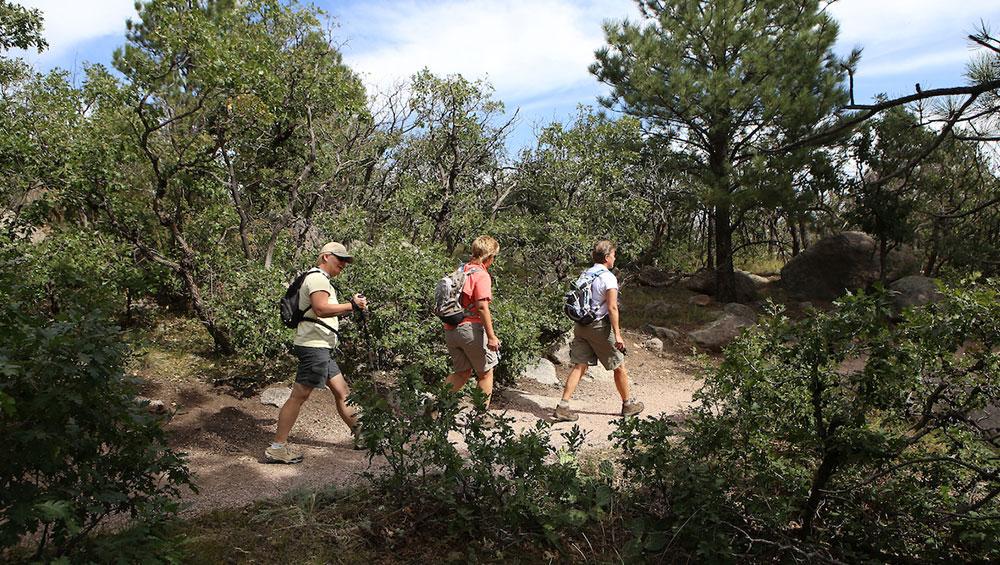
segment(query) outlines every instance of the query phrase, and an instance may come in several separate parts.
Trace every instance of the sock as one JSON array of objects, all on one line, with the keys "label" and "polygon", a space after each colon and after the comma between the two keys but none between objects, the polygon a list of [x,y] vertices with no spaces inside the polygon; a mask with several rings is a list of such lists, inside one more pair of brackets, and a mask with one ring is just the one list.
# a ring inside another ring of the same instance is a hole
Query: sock
[{"label": "sock", "polygon": [[284,443],[274,442],[272,442],[271,447],[273,449],[279,449],[283,447],[284,447]]},{"label": "sock", "polygon": [[568,408],[569,406],[569,402],[566,400],[560,400],[558,406],[562,408]]}]

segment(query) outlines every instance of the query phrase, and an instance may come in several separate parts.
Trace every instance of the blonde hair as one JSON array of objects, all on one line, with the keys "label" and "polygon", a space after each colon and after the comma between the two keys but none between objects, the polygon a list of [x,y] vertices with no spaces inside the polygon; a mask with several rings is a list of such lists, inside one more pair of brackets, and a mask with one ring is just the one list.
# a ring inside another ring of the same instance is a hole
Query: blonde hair
[{"label": "blonde hair", "polygon": [[483,235],[476,238],[472,243],[472,258],[483,260],[497,255],[499,251],[499,244],[492,236]]},{"label": "blonde hair", "polygon": [[591,256],[594,263],[603,263],[610,254],[616,250],[616,245],[609,240],[599,240],[593,247]]}]

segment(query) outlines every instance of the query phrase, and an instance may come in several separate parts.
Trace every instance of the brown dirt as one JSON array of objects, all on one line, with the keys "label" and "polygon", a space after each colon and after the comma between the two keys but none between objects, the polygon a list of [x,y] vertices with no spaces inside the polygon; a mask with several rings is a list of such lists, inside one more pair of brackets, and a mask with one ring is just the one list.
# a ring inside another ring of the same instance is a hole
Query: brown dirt
[{"label": "brown dirt", "polygon": [[[274,498],[300,488],[317,488],[333,483],[344,485],[357,481],[369,464],[367,452],[352,450],[349,431],[337,415],[331,392],[317,389],[303,408],[289,439],[304,451],[304,461],[296,465],[265,464],[261,458],[275,431],[278,408],[261,404],[257,395],[241,399],[190,375],[165,376],[161,370],[140,371],[147,382],[142,394],[162,401],[175,412],[166,425],[172,446],[186,453],[199,491],[184,494],[185,514],[199,514],[212,509],[241,507],[259,499]],[[645,414],[678,414],[691,403],[691,396],[699,385],[696,368],[685,353],[654,354],[639,346],[647,336],[633,331],[625,331],[629,353],[626,361],[634,395],[646,404]],[[579,426],[588,433],[586,450],[608,448],[608,437],[621,404],[613,382],[581,381],[571,406],[580,413]],[[532,426],[538,418],[548,419],[561,394],[561,389],[526,381],[497,395],[490,410],[507,412],[517,430]],[[554,443],[561,443],[560,433],[571,426],[561,422],[553,427]],[[564,382],[570,368],[557,366],[560,381]]]}]

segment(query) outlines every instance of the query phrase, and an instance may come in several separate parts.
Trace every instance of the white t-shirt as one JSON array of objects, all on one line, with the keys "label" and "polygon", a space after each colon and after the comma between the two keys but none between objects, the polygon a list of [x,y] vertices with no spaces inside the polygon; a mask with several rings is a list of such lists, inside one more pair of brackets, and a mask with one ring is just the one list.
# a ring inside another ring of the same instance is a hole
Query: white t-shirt
[{"label": "white t-shirt", "polygon": [[607,291],[611,289],[619,289],[619,284],[617,278],[603,264],[596,264],[581,274],[581,278],[591,276],[599,271],[602,271],[592,283],[591,290],[591,306],[596,312],[597,318],[602,318],[608,315]]}]

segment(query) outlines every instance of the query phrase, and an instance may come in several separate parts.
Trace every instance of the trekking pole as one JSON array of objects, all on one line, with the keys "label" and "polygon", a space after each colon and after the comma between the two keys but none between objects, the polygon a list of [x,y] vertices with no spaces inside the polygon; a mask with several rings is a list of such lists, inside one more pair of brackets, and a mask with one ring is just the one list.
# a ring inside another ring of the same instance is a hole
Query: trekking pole
[{"label": "trekking pole", "polygon": [[370,317],[374,314],[368,309],[358,309],[357,312],[367,353],[368,362],[371,370],[378,370],[378,360],[372,345],[371,335],[369,325]]}]

